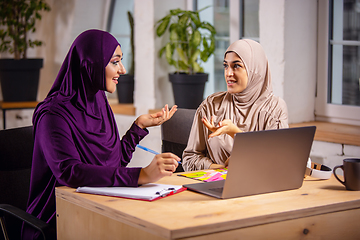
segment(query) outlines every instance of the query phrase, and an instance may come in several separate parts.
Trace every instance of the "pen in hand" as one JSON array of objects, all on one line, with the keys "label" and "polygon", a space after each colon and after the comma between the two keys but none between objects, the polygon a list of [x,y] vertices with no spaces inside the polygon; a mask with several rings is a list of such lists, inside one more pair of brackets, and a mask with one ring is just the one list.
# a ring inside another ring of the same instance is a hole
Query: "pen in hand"
[{"label": "pen in hand", "polygon": [[[151,153],[155,154],[155,155],[159,154],[159,153],[153,150],[138,144],[137,143],[137,147],[139,147],[139,148]],[[179,164],[182,164],[180,163],[182,162],[178,161]]]}]

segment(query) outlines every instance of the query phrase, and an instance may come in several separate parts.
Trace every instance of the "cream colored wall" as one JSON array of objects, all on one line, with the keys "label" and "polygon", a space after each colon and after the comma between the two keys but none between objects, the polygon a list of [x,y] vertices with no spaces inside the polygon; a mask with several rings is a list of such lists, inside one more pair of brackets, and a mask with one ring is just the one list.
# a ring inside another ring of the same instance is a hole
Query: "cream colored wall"
[{"label": "cream colored wall", "polygon": [[29,56],[33,55],[35,56],[44,58],[44,66],[41,72],[38,100],[43,100],[51,87],[55,79],[63,61],[74,39],[84,30],[92,28],[105,29],[106,24],[105,19],[105,15],[107,15],[109,0],[104,1],[90,0],[47,0],[47,2],[51,7],[51,11],[43,14],[42,21],[38,22],[36,36],[45,42],[45,46],[29,51]]},{"label": "cream colored wall", "polygon": [[314,120],[315,92],[316,88],[317,30],[317,1],[309,0],[298,1],[296,0],[274,0],[270,1],[264,0],[260,0],[259,18],[260,28],[260,42],[264,48],[267,54],[271,71],[274,94],[284,98],[288,107],[289,122],[294,123],[312,121]]}]

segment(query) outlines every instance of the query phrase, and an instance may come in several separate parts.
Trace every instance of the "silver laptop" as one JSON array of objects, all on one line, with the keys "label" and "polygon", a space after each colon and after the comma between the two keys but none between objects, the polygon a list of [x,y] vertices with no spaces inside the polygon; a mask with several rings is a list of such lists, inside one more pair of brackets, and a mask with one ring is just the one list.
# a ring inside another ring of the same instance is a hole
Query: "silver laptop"
[{"label": "silver laptop", "polygon": [[230,158],[226,180],[189,184],[183,185],[188,189],[215,197],[224,199],[266,193],[295,189],[300,188],[302,185],[307,164],[316,128],[315,126],[304,127],[239,133],[235,135],[234,143]]}]

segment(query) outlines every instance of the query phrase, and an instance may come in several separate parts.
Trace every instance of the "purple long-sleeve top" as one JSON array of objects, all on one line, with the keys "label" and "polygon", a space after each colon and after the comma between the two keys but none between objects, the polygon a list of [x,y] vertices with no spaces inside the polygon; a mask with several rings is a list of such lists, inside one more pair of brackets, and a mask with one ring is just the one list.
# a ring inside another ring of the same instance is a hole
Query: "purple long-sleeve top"
[{"label": "purple long-sleeve top", "polygon": [[[120,138],[114,116],[105,94],[106,86],[106,75],[105,68],[109,63],[116,49],[120,44],[111,34],[98,30],[87,30],[79,35],[72,44],[53,85],[46,98],[36,108],[33,116],[34,138],[34,150],[27,212],[48,223],[56,228],[55,188],[59,186],[77,187],[82,186],[137,186],[139,176],[141,168],[130,168],[126,167],[130,160],[137,144],[147,135],[149,131],[140,128],[134,123],[122,138]],[[22,239],[37,239],[39,234],[24,224]]]},{"label": "purple long-sleeve top", "polygon": [[[96,157],[96,147],[93,147],[94,154],[92,160],[87,159],[80,150],[82,145],[87,145],[87,143],[74,141],[72,137],[73,134],[71,129],[64,119],[56,115],[46,114],[39,123],[42,126],[37,129],[34,146],[34,156],[38,156],[33,162],[28,212],[49,223],[55,228],[56,222],[55,187],[62,186],[76,187],[83,186],[137,186],[139,175],[141,168],[132,168],[126,167],[130,161],[136,146],[149,132],[140,128],[134,123],[120,141],[118,161],[106,161],[109,159]],[[97,164],[92,163],[95,160]]]}]

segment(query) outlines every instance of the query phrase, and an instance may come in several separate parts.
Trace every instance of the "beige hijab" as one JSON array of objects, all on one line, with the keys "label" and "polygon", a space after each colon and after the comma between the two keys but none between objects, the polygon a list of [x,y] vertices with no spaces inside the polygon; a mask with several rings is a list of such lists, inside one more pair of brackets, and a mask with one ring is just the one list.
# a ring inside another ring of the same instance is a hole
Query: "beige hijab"
[{"label": "beige hijab", "polygon": [[264,51],[260,44],[252,40],[247,39],[243,39],[235,42],[229,46],[225,53],[234,52],[243,60],[247,71],[248,79],[248,85],[242,92],[233,94],[226,92],[220,92],[212,94],[204,100],[197,110],[188,142],[188,144],[183,154],[183,166],[186,171],[201,169],[208,169],[212,163],[223,164],[230,155],[232,149],[233,139],[227,135],[223,135],[216,137],[208,138],[210,131],[201,123],[201,119],[204,115],[209,119],[214,115],[215,124],[225,119],[229,119],[243,131],[255,131],[284,128],[288,127],[287,107],[285,102],[281,98],[274,96],[272,91],[270,70],[268,65],[268,61]]}]

